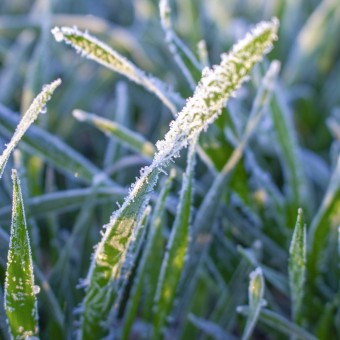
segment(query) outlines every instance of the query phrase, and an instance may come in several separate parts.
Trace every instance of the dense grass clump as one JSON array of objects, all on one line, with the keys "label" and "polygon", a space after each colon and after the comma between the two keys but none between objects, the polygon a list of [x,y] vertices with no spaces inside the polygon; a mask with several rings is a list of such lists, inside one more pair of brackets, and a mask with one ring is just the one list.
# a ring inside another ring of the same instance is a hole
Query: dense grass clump
[{"label": "dense grass clump", "polygon": [[340,3],[336,0],[288,2],[282,1],[202,1],[152,0],[97,2],[89,1],[25,2],[20,1],[0,3],[0,137],[3,147],[0,158],[0,253],[0,338],[13,339],[204,339],[331,339],[340,338],[340,196],[339,115],[340,47],[335,43],[339,25]]}]

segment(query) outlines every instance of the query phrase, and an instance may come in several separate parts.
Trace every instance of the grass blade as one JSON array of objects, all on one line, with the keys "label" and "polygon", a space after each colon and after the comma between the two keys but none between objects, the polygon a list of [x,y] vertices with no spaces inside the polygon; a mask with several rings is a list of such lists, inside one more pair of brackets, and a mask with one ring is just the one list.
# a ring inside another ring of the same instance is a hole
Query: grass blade
[{"label": "grass blade", "polygon": [[148,76],[140,69],[117,52],[112,49],[107,45],[93,37],[87,33],[84,33],[75,28],[65,27],[55,27],[52,32],[57,42],[65,41],[67,44],[71,44],[74,48],[84,56],[97,62],[112,70],[125,76],[136,83],[145,87],[149,91],[155,94],[172,113],[176,115],[177,109],[172,102],[169,95],[165,89],[167,87],[156,79]]},{"label": "grass blade", "polygon": [[249,312],[244,332],[242,336],[242,340],[249,339],[252,333],[258,319],[261,308],[264,302],[263,298],[264,292],[264,281],[262,271],[260,267],[256,268],[250,275],[249,294]]},{"label": "grass blade", "polygon": [[150,230],[146,245],[136,277],[131,297],[129,300],[124,317],[121,336],[122,339],[128,339],[138,307],[143,288],[146,290],[143,305],[144,317],[147,321],[151,321],[151,316],[153,301],[157,286],[158,277],[161,265],[161,257],[154,254],[161,254],[163,247],[162,222],[165,210],[165,201],[169,194],[171,185],[175,175],[175,171],[172,171],[163,188],[157,201],[150,225]]},{"label": "grass blade", "polygon": [[[280,315],[267,309],[261,309],[259,317],[259,322],[265,324],[270,327],[278,331],[288,337],[294,336],[300,339],[309,340],[316,340],[317,338],[312,335],[302,328],[296,325]],[[238,307],[238,312],[244,315],[249,315],[250,311],[249,307]]]},{"label": "grass blade", "polygon": [[121,208],[115,212],[106,228],[105,233],[94,254],[87,279],[88,285],[84,302],[84,306],[79,337],[86,339],[98,338],[105,335],[107,331],[103,325],[109,314],[112,304],[115,299],[114,282],[119,272],[120,261],[129,244],[133,230],[138,223],[143,208],[148,202],[150,193],[153,189],[159,174],[169,162],[179,155],[179,151],[198,138],[199,134],[211,123],[217,118],[228,99],[241,85],[254,65],[262,59],[263,55],[271,50],[273,42],[277,37],[278,21],[274,19],[270,22],[263,22],[256,26],[254,30],[235,46],[230,54],[222,56],[221,64],[216,66],[212,69],[204,71],[202,78],[194,93],[176,119],[171,123],[169,131],[163,140],[156,144],[158,150],[151,165],[142,169],[141,176],[133,185]]},{"label": "grass blade", "polygon": [[189,242],[189,228],[191,212],[192,192],[192,183],[194,174],[195,158],[195,152],[196,142],[189,150],[187,167],[186,172],[183,176],[183,180],[181,192],[175,220],[171,230],[171,234],[168,241],[166,254],[164,256],[156,293],[154,311],[154,332],[153,336],[156,340],[159,338],[167,318],[170,314],[174,303],[176,290],[181,277],[186,259]]},{"label": "grass blade", "polygon": [[[81,179],[86,182],[91,183],[94,176],[101,173],[99,169],[78,152],[73,149],[60,139],[43,130],[37,126],[32,126],[22,138],[22,145],[27,151],[38,155],[45,159],[64,173],[69,174],[73,178],[75,177]],[[19,121],[19,118],[12,112],[0,104],[0,129],[5,136],[11,136],[15,128]]]},{"label": "grass blade", "polygon": [[303,213],[302,209],[298,209],[298,215],[297,220],[292,239],[289,252],[289,282],[291,295],[292,311],[293,320],[297,323],[300,319],[301,315],[301,311],[302,301],[304,293],[304,287],[306,276],[306,252],[307,248],[306,239],[306,226],[304,223]]},{"label": "grass blade", "polygon": [[309,248],[307,256],[308,285],[313,285],[317,277],[320,268],[319,267],[321,256],[325,249],[325,245],[327,241],[327,238],[331,230],[339,225],[340,217],[339,207],[340,197],[340,157],[339,157],[336,166],[332,175],[326,192],[324,196],[323,201],[312,221],[308,234],[308,242]]},{"label": "grass blade", "polygon": [[33,269],[30,244],[20,186],[20,182],[17,176],[16,170],[12,170],[13,190],[13,210],[10,241],[7,266],[5,288],[5,308],[10,328],[12,335],[15,339],[20,338],[33,337],[38,335],[38,320],[36,294],[36,288],[34,284]]},{"label": "grass blade", "polygon": [[120,141],[126,146],[144,156],[149,157],[153,157],[155,152],[155,148],[153,144],[147,140],[141,135],[128,129],[120,124],[98,116],[97,115],[88,113],[81,110],[76,110],[72,112],[76,119],[80,121],[90,122],[100,130],[106,134],[112,136],[116,138]]},{"label": "grass blade", "polygon": [[39,113],[43,111],[46,104],[51,97],[55,89],[61,84],[61,80],[59,79],[48,85],[45,85],[41,93],[36,97],[31,105],[17,126],[13,136],[0,157],[0,179],[2,175],[6,164],[11,153],[17,144],[23,136],[32,123],[37,119]]}]

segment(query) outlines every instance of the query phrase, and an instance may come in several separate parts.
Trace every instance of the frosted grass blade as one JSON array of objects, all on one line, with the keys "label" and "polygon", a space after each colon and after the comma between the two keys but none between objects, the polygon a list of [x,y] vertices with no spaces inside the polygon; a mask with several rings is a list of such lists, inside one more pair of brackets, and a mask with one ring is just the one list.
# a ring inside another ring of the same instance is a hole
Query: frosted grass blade
[{"label": "frosted grass blade", "polygon": [[181,192],[175,220],[173,224],[163,260],[158,282],[155,300],[154,311],[154,331],[153,338],[158,340],[161,334],[166,322],[166,318],[170,315],[175,299],[175,295],[182,273],[186,260],[189,243],[189,229],[191,213],[192,191],[192,183],[194,174],[195,160],[195,154],[196,142],[189,149],[186,173],[183,175],[183,179]]},{"label": "frosted grass blade", "polygon": [[147,157],[153,157],[155,152],[155,148],[153,144],[147,140],[141,135],[128,129],[120,124],[101,117],[94,114],[88,113],[81,110],[73,110],[73,115],[77,120],[91,123],[107,135],[112,136],[119,140],[123,144],[134,151],[138,152],[138,153]]},{"label": "frosted grass blade", "polygon": [[[277,39],[278,20],[274,18],[272,21],[259,23],[247,37],[235,45],[231,52],[222,56],[221,64],[209,70],[205,70],[193,96],[187,101],[186,105],[174,121],[170,125],[170,129],[163,140],[156,144],[158,150],[151,165],[142,169],[140,178],[132,185],[131,189],[122,206],[112,216],[110,221],[105,228],[105,233],[94,254],[88,275],[87,281],[88,285],[83,306],[83,312],[79,337],[86,339],[98,338],[105,335],[107,331],[103,325],[107,318],[115,298],[114,282],[119,272],[119,266],[120,260],[127,248],[134,228],[140,219],[140,215],[149,199],[149,194],[153,189],[159,174],[174,158],[179,156],[179,151],[197,139],[200,133],[208,127],[219,115],[226,102],[247,78],[247,75],[255,64],[260,61],[265,53],[269,52],[272,47],[273,41]],[[63,35],[58,37],[63,39]]]},{"label": "frosted grass blade", "polygon": [[84,33],[75,28],[65,27],[55,27],[52,32],[57,42],[63,41],[71,45],[84,56],[101,64],[112,70],[125,76],[136,83],[144,87],[149,91],[155,94],[174,115],[177,113],[177,108],[172,102],[174,95],[169,96],[166,86],[157,79],[148,76],[136,66],[124,57],[104,43],[87,33]]},{"label": "frosted grass blade", "polygon": [[[270,327],[278,331],[288,337],[294,336],[300,339],[311,340],[317,340],[317,338],[312,335],[302,328],[291,322],[282,316],[278,314],[267,309],[262,308],[260,312],[259,318],[259,322],[265,324]],[[249,315],[250,311],[249,307],[240,306],[238,308],[238,312],[244,315]]]},{"label": "frosted grass blade", "polygon": [[3,173],[4,168],[11,153],[17,144],[23,136],[32,123],[36,120],[39,114],[44,108],[46,104],[50,99],[55,89],[61,84],[61,80],[59,79],[48,85],[45,85],[42,91],[34,100],[31,105],[18,124],[9,144],[8,143],[0,158],[0,179]]},{"label": "frosted grass blade", "polygon": [[[87,198],[92,194],[92,188],[85,188],[83,189],[75,189],[60,191],[29,198],[26,202],[26,207],[30,212],[30,216],[35,218],[44,216],[51,213],[61,213],[74,210],[85,203]],[[122,198],[127,194],[127,190],[122,188],[100,187],[98,190],[96,204],[101,204],[105,202],[110,202],[114,203],[118,199]],[[0,209],[0,222],[3,223],[9,221],[11,217],[11,206],[6,206]]]},{"label": "frosted grass blade", "polygon": [[235,337],[230,334],[226,333],[220,326],[208,320],[203,319],[192,314],[190,314],[188,318],[193,324],[205,334],[209,336],[215,340],[228,340],[235,339]]},{"label": "frosted grass blade", "polygon": [[36,294],[36,286],[34,286],[33,268],[28,230],[27,231],[26,221],[20,185],[20,182],[17,176],[16,170],[12,170],[13,190],[13,210],[10,241],[8,256],[5,287],[5,308],[10,328],[13,338],[18,339],[22,338],[38,336],[38,320]]},{"label": "frosted grass blade", "polygon": [[340,196],[340,156],[337,161],[337,164],[330,179],[328,187],[323,199],[322,203],[312,221],[308,234],[308,248],[307,261],[308,285],[313,285],[319,272],[319,265],[330,231],[338,226],[340,222],[340,212],[339,208]]},{"label": "frosted grass blade", "polygon": [[301,311],[302,301],[304,294],[304,287],[306,276],[306,253],[307,249],[306,238],[306,226],[304,223],[303,213],[302,209],[298,209],[298,215],[289,251],[289,281],[291,297],[292,311],[293,320],[296,322],[299,322],[301,315]]},{"label": "frosted grass blade", "polygon": [[258,319],[260,311],[264,303],[263,297],[264,293],[264,281],[262,271],[260,267],[256,268],[250,275],[249,293],[249,312],[244,332],[242,336],[242,340],[249,339],[252,333]]},{"label": "frosted grass blade", "polygon": [[155,256],[155,254],[161,254],[163,250],[163,244],[162,225],[165,209],[165,201],[169,194],[171,185],[175,175],[175,171],[171,171],[169,176],[164,186],[163,187],[156,204],[150,225],[150,229],[145,248],[136,276],[131,297],[128,302],[126,311],[123,318],[123,323],[121,335],[121,339],[128,339],[134,319],[135,318],[143,289],[145,290],[145,296],[142,308],[143,318],[148,321],[151,321],[151,317],[152,307],[157,285],[158,278],[162,260],[160,256]]},{"label": "frosted grass blade", "polygon": [[[94,176],[100,174],[101,172],[98,168],[78,152],[73,149],[60,139],[43,130],[37,126],[31,126],[31,127],[22,138],[21,143],[24,149],[31,153],[37,154],[59,169],[63,172],[68,174],[74,178],[79,178],[86,182],[91,183]],[[14,129],[19,122],[19,118],[11,111],[0,104],[0,129],[1,133],[8,137],[12,135]],[[109,183],[112,182],[108,180]]]}]

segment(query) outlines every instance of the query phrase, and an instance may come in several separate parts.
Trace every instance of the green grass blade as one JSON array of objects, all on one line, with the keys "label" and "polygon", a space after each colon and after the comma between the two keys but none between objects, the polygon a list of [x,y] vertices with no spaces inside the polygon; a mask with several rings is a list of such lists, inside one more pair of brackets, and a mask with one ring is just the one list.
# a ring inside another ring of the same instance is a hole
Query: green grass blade
[{"label": "green grass blade", "polygon": [[249,293],[249,312],[244,332],[242,336],[242,340],[249,339],[252,333],[258,319],[260,311],[262,307],[264,302],[263,298],[264,292],[264,281],[262,271],[260,267],[256,268],[250,275]]},{"label": "green grass blade", "polygon": [[[119,274],[120,261],[130,242],[133,231],[140,218],[141,213],[149,198],[149,194],[153,189],[158,177],[159,172],[163,170],[171,160],[178,156],[179,151],[198,138],[199,134],[211,123],[217,118],[228,99],[241,85],[254,65],[262,59],[263,55],[271,50],[273,42],[277,37],[278,21],[274,19],[270,22],[262,22],[243,40],[238,43],[229,54],[222,56],[221,64],[209,70],[204,71],[202,78],[195,91],[194,95],[188,100],[187,104],[171,124],[170,129],[163,140],[157,143],[158,150],[151,165],[142,169],[141,176],[133,185],[129,195],[120,209],[114,213],[106,229],[105,233],[94,254],[87,279],[88,285],[84,302],[79,338],[90,339],[107,335],[107,330],[103,326],[108,316],[116,296],[113,283]],[[58,37],[63,39],[63,33]]]},{"label": "green grass blade", "polygon": [[308,234],[308,245],[309,245],[307,257],[308,286],[313,286],[319,272],[319,268],[320,260],[324,251],[328,236],[332,229],[337,227],[339,225],[340,217],[340,212],[339,208],[340,202],[340,158],[339,156],[337,163],[330,180],[328,187],[321,204],[317,212],[312,221]]},{"label": "green grass blade", "polygon": [[[67,190],[55,192],[29,198],[26,202],[26,207],[30,212],[30,216],[36,218],[45,216],[50,213],[59,214],[65,212],[71,211],[79,207],[84,205],[87,199],[92,193],[92,188],[90,188]],[[100,187],[98,189],[97,198],[95,204],[101,204],[105,202],[109,202],[113,203],[127,194],[127,190],[122,188],[121,189],[113,187]],[[5,206],[0,209],[0,223],[7,223],[11,217],[11,206]]]},{"label": "green grass blade", "polygon": [[17,144],[23,136],[32,123],[37,119],[39,113],[43,111],[46,104],[51,97],[55,89],[61,84],[61,80],[59,79],[48,85],[45,85],[41,93],[36,97],[27,111],[24,115],[21,120],[17,126],[13,136],[0,157],[0,179],[2,175],[6,164],[11,153]]},{"label": "green grass blade", "polygon": [[75,28],[65,27],[55,27],[52,32],[57,42],[65,41],[66,43],[71,45],[84,56],[97,62],[116,72],[121,74],[138,84],[144,87],[149,91],[155,94],[173,114],[177,114],[177,108],[172,102],[173,96],[165,91],[166,86],[156,79],[146,75],[143,71],[117,52],[112,49],[107,45],[93,37],[87,33],[84,33]]},{"label": "green grass blade", "polygon": [[76,110],[72,112],[74,116],[77,120],[91,123],[107,135],[112,136],[119,140],[120,142],[134,151],[138,152],[138,153],[147,157],[153,157],[155,152],[155,148],[153,144],[147,140],[141,135],[128,129],[120,124],[117,123],[93,114],[88,113],[81,110]]},{"label": "green grass blade", "polygon": [[302,209],[299,209],[298,214],[297,220],[294,231],[289,251],[289,282],[291,295],[292,311],[293,320],[297,323],[300,319],[301,315],[301,311],[302,301],[304,293],[304,287],[306,276],[306,253],[307,249],[306,238],[306,226],[304,223],[303,213]]},{"label": "green grass blade", "polygon": [[[291,322],[282,316],[278,314],[267,309],[262,308],[260,312],[259,318],[259,322],[264,324],[288,337],[294,336],[300,339],[309,340],[316,340],[317,338],[312,335],[302,328]],[[249,315],[250,311],[249,307],[238,307],[238,312],[244,315]]]},{"label": "green grass blade", "polygon": [[134,319],[135,318],[143,289],[145,290],[145,296],[142,308],[144,312],[143,318],[151,322],[151,317],[152,307],[162,260],[160,256],[155,256],[155,254],[161,254],[163,250],[162,222],[163,220],[165,209],[165,201],[169,194],[172,181],[175,175],[175,171],[171,172],[171,173],[162,189],[156,204],[150,225],[150,230],[146,245],[140,265],[138,269],[133,288],[131,298],[129,299],[123,320],[123,324],[121,334],[121,339],[128,339]]},{"label": "green grass blade", "polygon": [[[56,137],[36,126],[32,126],[22,138],[21,143],[24,149],[31,153],[37,154],[56,167],[73,178],[78,178],[89,183],[91,183],[94,176],[101,173],[99,169],[78,152],[73,149],[60,139]],[[6,136],[11,136],[19,121],[15,114],[0,104],[0,131]]]},{"label": "green grass blade", "polygon": [[187,169],[183,176],[183,180],[181,192],[175,220],[171,230],[171,234],[168,241],[167,250],[164,256],[156,293],[154,311],[154,331],[153,338],[158,339],[166,322],[166,318],[170,315],[174,303],[176,290],[180,280],[186,259],[189,243],[189,228],[191,212],[192,192],[192,183],[194,174],[195,158],[195,151],[196,143],[189,149]]},{"label": "green grass blade", "polygon": [[38,335],[38,320],[36,295],[36,289],[34,285],[33,268],[31,254],[30,244],[21,192],[20,183],[15,170],[12,171],[13,189],[13,210],[10,241],[7,266],[5,288],[5,308],[10,328],[13,338],[18,339],[28,337],[33,337]]}]

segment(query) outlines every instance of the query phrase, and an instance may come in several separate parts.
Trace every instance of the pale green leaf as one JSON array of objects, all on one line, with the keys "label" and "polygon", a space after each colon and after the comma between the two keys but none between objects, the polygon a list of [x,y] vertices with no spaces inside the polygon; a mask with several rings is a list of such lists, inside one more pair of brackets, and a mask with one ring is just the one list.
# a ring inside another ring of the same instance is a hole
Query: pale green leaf
[{"label": "pale green leaf", "polygon": [[144,156],[149,157],[153,157],[155,152],[155,148],[153,144],[145,139],[142,135],[128,129],[120,124],[98,116],[94,114],[88,113],[81,110],[74,110],[73,113],[74,117],[80,121],[90,122],[100,130],[109,136],[112,136],[119,140],[122,144]]},{"label": "pale green leaf", "polygon": [[33,337],[38,335],[38,320],[36,296],[38,287],[34,285],[33,269],[30,244],[20,186],[20,182],[17,176],[16,170],[12,170],[13,190],[13,210],[10,241],[7,264],[5,288],[5,308],[11,333],[14,339],[21,339],[27,337]]},{"label": "pale green leaf", "polygon": [[302,301],[304,294],[304,287],[306,276],[306,253],[307,249],[306,238],[306,226],[304,223],[303,213],[302,209],[298,209],[298,215],[289,251],[289,281],[291,297],[292,309],[292,314],[294,322],[298,322],[301,315],[301,311]]},{"label": "pale green leaf", "polygon": [[180,200],[177,209],[176,217],[172,227],[171,232],[166,249],[167,249],[163,260],[156,293],[154,309],[154,331],[153,338],[158,339],[166,322],[166,318],[170,315],[175,299],[175,295],[182,273],[186,259],[189,243],[189,228],[191,212],[192,192],[192,183],[194,174],[195,158],[195,151],[196,143],[190,147],[188,157],[187,168],[183,178]]},{"label": "pale green leaf", "polygon": [[262,271],[260,267],[251,272],[250,277],[249,289],[248,293],[249,299],[249,312],[246,324],[242,337],[243,340],[249,339],[257,322],[259,315],[261,309],[264,303],[263,297],[264,293],[264,281]]},{"label": "pale green leaf", "polygon": [[59,79],[48,85],[45,85],[41,93],[36,97],[31,105],[18,124],[10,142],[7,145],[5,149],[0,157],[0,179],[3,173],[4,168],[11,153],[17,144],[23,136],[32,123],[36,120],[40,112],[42,112],[45,108],[46,103],[49,101],[53,93],[57,87],[61,84],[61,80]]}]

